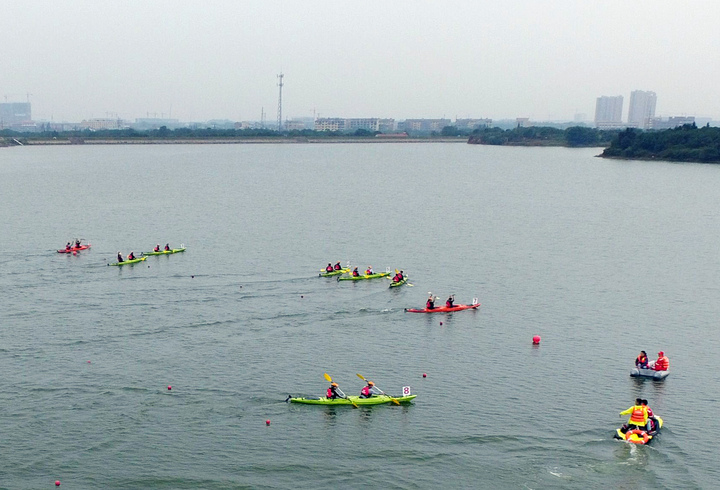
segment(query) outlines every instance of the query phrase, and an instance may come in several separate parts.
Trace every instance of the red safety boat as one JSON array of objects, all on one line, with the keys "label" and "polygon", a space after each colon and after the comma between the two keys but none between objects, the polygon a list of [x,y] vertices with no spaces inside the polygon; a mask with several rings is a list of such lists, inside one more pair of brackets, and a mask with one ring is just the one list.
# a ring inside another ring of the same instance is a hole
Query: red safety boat
[{"label": "red safety boat", "polygon": [[464,310],[471,309],[475,309],[479,307],[481,303],[473,303],[475,304],[467,305],[457,304],[452,307],[440,306],[430,309],[425,308],[421,309],[405,309],[406,312],[421,313],[451,312]]},{"label": "red safety boat", "polygon": [[62,249],[56,251],[59,253],[71,253],[83,250],[89,249],[91,247],[90,243],[85,245],[81,245],[80,247],[72,247],[69,249]]}]

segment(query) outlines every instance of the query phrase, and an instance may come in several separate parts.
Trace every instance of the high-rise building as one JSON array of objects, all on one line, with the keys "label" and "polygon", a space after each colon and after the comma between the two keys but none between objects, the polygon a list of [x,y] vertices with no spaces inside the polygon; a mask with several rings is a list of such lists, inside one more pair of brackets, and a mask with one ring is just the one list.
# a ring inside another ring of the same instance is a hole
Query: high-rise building
[{"label": "high-rise building", "polygon": [[0,103],[0,128],[16,127],[32,122],[31,109],[31,105],[28,101],[27,103]]},{"label": "high-rise building", "polygon": [[597,128],[615,128],[622,127],[622,116],[623,96],[619,95],[620,96],[601,96],[596,99],[595,124]]},{"label": "high-rise building", "polygon": [[629,105],[628,122],[628,126],[644,129],[649,129],[649,120],[655,116],[655,112],[657,97],[655,92],[636,90],[631,92]]}]

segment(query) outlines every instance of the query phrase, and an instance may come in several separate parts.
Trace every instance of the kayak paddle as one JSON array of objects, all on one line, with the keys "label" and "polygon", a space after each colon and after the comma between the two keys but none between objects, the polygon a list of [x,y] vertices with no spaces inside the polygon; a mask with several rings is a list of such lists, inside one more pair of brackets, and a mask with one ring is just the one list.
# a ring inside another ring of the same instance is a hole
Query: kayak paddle
[{"label": "kayak paddle", "polygon": [[[357,404],[352,400],[351,400],[346,396],[345,400],[346,398],[352,404],[354,408],[359,408]],[[326,373],[324,373],[324,376],[327,381],[332,383],[332,378]]]},{"label": "kayak paddle", "polygon": [[[400,404],[398,400],[383,392],[383,394],[384,394],[390,398],[392,402],[399,406]],[[364,381],[367,381],[361,374],[357,373],[356,374],[357,376]]]}]

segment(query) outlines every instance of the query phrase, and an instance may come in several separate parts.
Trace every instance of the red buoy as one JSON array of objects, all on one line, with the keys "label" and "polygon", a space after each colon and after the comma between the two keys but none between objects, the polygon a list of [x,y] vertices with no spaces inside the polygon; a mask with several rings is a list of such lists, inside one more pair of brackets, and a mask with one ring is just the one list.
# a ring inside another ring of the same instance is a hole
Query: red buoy
[{"label": "red buoy", "polygon": [[541,340],[541,338],[539,335],[535,335],[532,340],[532,343],[535,345],[539,345]]},{"label": "red buoy", "polygon": [[427,374],[425,373],[423,373],[422,377],[425,378],[427,377]]},{"label": "red buoy", "polygon": [[58,486],[58,488],[61,484],[62,483],[58,480],[55,481],[55,486]]},{"label": "red buoy", "polygon": [[266,425],[269,426],[270,424],[270,420],[268,420],[270,419],[266,420]]},{"label": "red buoy", "polygon": [[171,385],[168,385],[167,389],[170,390],[172,389]]}]

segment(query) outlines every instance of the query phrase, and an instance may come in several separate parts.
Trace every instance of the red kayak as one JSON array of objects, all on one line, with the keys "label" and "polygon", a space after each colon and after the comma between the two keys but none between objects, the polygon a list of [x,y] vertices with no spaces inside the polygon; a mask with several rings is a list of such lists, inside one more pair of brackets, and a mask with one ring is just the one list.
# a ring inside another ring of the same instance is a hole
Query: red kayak
[{"label": "red kayak", "polygon": [[459,304],[452,307],[441,306],[430,309],[425,308],[421,309],[405,309],[406,312],[421,313],[449,312],[459,311],[464,310],[471,309],[475,309],[479,307],[481,303],[475,303],[477,304],[465,305]]},{"label": "red kayak", "polygon": [[92,246],[89,244],[85,245],[81,245],[80,247],[73,247],[69,249],[62,249],[56,251],[59,253],[71,253],[87,249],[88,249]]}]

